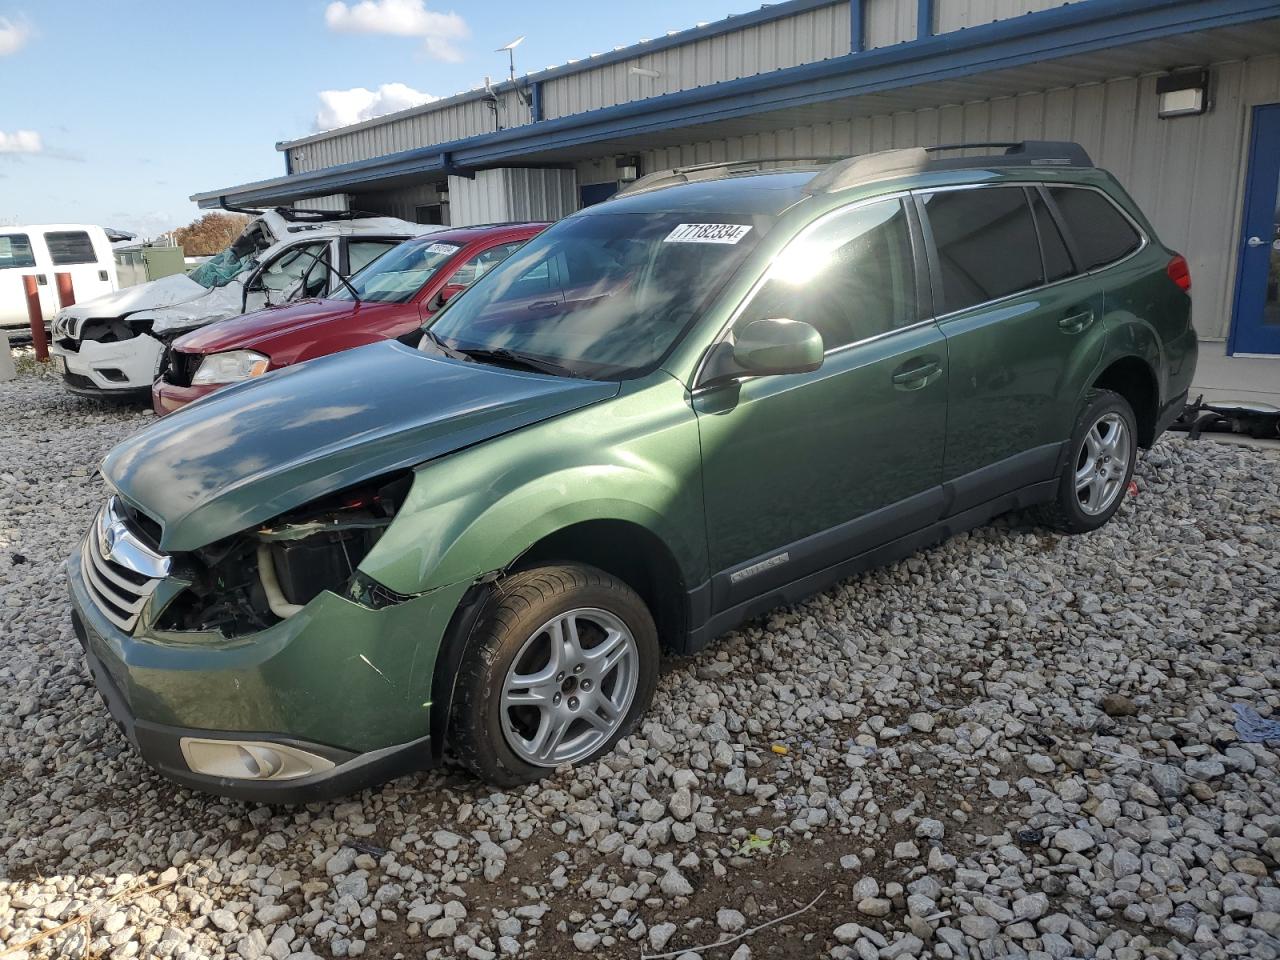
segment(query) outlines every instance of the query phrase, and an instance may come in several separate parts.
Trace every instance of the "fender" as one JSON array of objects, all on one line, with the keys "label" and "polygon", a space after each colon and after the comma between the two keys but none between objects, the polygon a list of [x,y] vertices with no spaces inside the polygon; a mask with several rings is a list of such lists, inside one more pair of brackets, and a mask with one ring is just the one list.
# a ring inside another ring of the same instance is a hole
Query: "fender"
[{"label": "fender", "polygon": [[1146,364],[1157,386],[1158,404],[1162,405],[1167,398],[1167,380],[1165,348],[1158,333],[1149,321],[1127,310],[1116,310],[1107,314],[1107,337],[1099,373],[1121,359],[1135,356]]},{"label": "fender", "polygon": [[642,380],[628,382],[617,397],[447,455],[417,468],[412,488],[395,521],[359,566],[364,573],[400,594],[417,594],[446,585],[475,582],[507,567],[542,538],[573,524],[590,520],[620,520],[643,527],[667,545],[686,584],[705,581],[708,563],[702,503],[698,425],[683,385],[660,370]]}]

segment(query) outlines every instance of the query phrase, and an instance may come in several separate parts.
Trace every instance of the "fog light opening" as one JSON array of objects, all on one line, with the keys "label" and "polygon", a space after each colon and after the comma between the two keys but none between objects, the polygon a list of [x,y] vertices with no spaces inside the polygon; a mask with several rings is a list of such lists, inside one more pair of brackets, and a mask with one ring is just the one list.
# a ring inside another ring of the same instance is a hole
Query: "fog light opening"
[{"label": "fog light opening", "polygon": [[289,780],[325,772],[334,768],[335,764],[326,758],[292,746],[262,742],[184,737],[180,741],[181,752],[190,770],[195,773],[227,779],[263,781]]}]

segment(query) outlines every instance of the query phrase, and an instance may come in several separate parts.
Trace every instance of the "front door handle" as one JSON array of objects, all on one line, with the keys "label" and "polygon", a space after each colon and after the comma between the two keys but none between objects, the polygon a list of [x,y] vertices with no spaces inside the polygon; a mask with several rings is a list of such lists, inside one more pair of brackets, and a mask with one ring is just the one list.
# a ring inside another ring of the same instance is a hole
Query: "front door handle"
[{"label": "front door handle", "polygon": [[1250,236],[1246,242],[1249,247],[1253,248],[1263,246],[1264,242],[1261,237],[1255,236]]},{"label": "front door handle", "polygon": [[528,309],[531,310],[545,309],[552,308],[559,305],[560,301],[556,300],[544,300],[529,304]]},{"label": "front door handle", "polygon": [[1091,309],[1066,316],[1058,321],[1058,327],[1068,334],[1076,334],[1082,332],[1094,322],[1094,311]]},{"label": "front door handle", "polygon": [[891,378],[895,388],[902,390],[918,390],[932,382],[941,371],[941,364],[933,359],[922,362],[911,361],[900,367],[894,372]]}]

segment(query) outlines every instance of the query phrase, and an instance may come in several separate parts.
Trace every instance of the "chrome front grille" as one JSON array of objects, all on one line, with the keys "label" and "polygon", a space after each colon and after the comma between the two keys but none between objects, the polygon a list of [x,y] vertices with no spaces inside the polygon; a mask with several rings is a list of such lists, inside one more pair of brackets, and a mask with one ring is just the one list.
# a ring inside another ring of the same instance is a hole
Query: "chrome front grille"
[{"label": "chrome front grille", "polygon": [[117,499],[113,497],[98,514],[93,527],[82,546],[82,568],[87,590],[100,612],[113,624],[126,632],[132,632],[146,603],[169,570],[170,558],[156,552],[132,530]]}]

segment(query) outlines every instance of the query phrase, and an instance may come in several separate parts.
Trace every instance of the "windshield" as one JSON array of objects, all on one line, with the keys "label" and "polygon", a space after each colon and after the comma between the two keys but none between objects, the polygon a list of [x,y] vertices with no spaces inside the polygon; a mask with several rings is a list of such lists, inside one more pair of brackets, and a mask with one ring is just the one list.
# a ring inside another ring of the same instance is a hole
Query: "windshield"
[{"label": "windshield", "polygon": [[403,303],[408,301],[428,283],[437,271],[461,249],[461,245],[444,242],[426,243],[411,241],[392,250],[359,271],[350,278],[350,283],[355,292],[343,286],[331,295],[331,299],[346,300],[358,299],[362,301],[390,303]]},{"label": "windshield", "polygon": [[228,248],[195,268],[188,275],[191,279],[205,287],[210,289],[226,285],[230,280],[256,263],[252,255],[238,256],[233,248]]},{"label": "windshield", "polygon": [[603,213],[574,216],[550,228],[501,263],[442,311],[428,327],[437,344],[476,357],[496,351],[560,368],[576,376],[621,380],[642,373],[656,365],[677,342],[771,225],[770,219],[719,213]]}]

